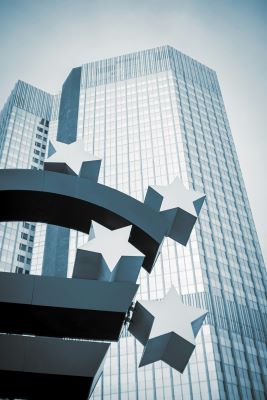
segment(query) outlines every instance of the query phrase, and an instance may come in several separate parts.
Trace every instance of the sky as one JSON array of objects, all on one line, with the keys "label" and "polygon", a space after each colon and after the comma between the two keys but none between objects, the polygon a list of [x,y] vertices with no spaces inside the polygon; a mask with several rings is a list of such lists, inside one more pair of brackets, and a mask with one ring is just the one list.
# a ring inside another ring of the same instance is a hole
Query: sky
[{"label": "sky", "polygon": [[51,93],[58,92],[69,71],[74,67],[88,62],[167,44],[172,46],[208,66],[217,72],[250,202],[264,256],[267,262],[267,195],[266,184],[267,162],[266,152],[267,146],[266,118],[267,104],[267,0],[261,0],[93,0],[0,0],[0,109],[4,103],[17,80],[21,79]]}]

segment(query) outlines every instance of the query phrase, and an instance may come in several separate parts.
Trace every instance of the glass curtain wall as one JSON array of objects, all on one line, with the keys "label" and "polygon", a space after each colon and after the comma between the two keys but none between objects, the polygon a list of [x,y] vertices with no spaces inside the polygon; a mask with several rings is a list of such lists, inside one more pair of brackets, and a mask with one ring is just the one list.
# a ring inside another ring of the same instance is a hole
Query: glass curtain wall
[{"label": "glass curtain wall", "polygon": [[[253,399],[263,399],[266,387],[266,311],[266,273],[243,181],[217,78],[215,72],[168,46],[84,65],[82,69],[78,127],[78,138],[83,138],[86,149],[103,158],[100,181],[125,192],[143,201],[148,184],[167,185],[178,175],[186,186],[207,193],[207,201],[187,247],[179,246],[169,239],[165,241],[161,255],[152,273],[141,272],[139,297],[143,299],[162,298],[173,284],[186,302],[209,309],[209,315],[202,330],[197,339],[196,351],[183,375],[177,373],[161,362],[138,369],[142,348],[132,337],[125,334],[118,344],[112,346],[103,377],[94,394],[95,399]],[[69,262],[69,276],[71,276],[76,247],[87,240],[86,236],[71,231]]]},{"label": "glass curtain wall", "polygon": [[[50,118],[52,101],[52,95],[42,91],[22,81],[18,81],[4,107],[0,115],[0,168],[21,168],[42,169],[44,161],[48,139],[49,122]],[[33,249],[36,224],[25,222],[10,222],[6,223],[0,223],[0,271],[23,273],[29,274],[31,267]]]},{"label": "glass curtain wall", "polygon": [[[129,194],[143,202],[148,185],[167,185],[178,175],[185,186],[206,193],[207,199],[186,248],[166,238],[156,265],[150,276],[144,270],[140,273],[138,299],[160,299],[174,285],[185,303],[206,308],[209,312],[204,325],[196,340],[197,346],[188,366],[182,375],[160,362],[138,369],[142,346],[124,330],[121,340],[111,346],[104,373],[95,390],[93,399],[117,400],[222,399],[264,399],[267,392],[266,309],[267,275],[220,89],[216,72],[168,46],[161,47],[83,65],[81,71],[81,79],[75,79],[75,85],[79,84],[79,102],[77,139],[84,139],[85,149],[103,158],[99,181]],[[59,99],[19,81],[0,115],[0,168],[41,168],[47,148],[48,127],[50,138],[58,134]],[[0,270],[28,273],[32,264],[32,273],[40,274],[43,260],[46,225],[26,223],[0,224]],[[77,246],[88,240],[86,235],[71,231],[68,252],[68,277],[72,275],[73,264]],[[65,100],[68,105],[68,93]]]}]

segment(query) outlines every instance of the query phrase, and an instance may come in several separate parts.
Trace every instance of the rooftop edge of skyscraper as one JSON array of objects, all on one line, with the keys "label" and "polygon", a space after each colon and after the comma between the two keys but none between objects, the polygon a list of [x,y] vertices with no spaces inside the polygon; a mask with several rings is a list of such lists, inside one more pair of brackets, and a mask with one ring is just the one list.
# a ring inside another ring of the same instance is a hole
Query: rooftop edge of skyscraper
[{"label": "rooftop edge of skyscraper", "polygon": [[[74,70],[81,67],[82,71],[81,80],[81,88],[84,88],[96,85],[101,85],[138,77],[168,70],[172,70],[198,84],[220,95],[221,95],[216,72],[198,61],[169,45],[163,45],[156,47],[142,50],[121,55],[98,60],[85,63],[80,66],[72,68],[69,74]],[[15,105],[21,108],[26,107],[29,112],[33,111],[34,113],[39,112],[40,106],[39,101],[41,97],[46,98],[48,108],[52,106],[53,97],[57,94],[52,94],[31,84],[19,79],[15,84],[8,99],[0,111],[4,109],[12,96],[14,96]],[[23,97],[28,98],[27,102],[23,101]]]},{"label": "rooftop edge of skyscraper", "polygon": [[118,81],[161,72],[167,70],[173,70],[177,75],[181,75],[205,88],[217,93],[221,96],[217,75],[215,71],[172,47],[168,45],[165,45],[153,48],[118,56],[82,64],[81,88],[84,88],[97,85],[102,85]]},{"label": "rooftop edge of skyscraper", "polygon": [[44,112],[48,120],[50,119],[52,104],[54,95],[53,95],[26,82],[19,79],[15,84],[11,92],[0,113],[4,112],[4,110],[8,108],[9,104],[11,104],[17,107],[34,114],[40,116],[44,117]]}]

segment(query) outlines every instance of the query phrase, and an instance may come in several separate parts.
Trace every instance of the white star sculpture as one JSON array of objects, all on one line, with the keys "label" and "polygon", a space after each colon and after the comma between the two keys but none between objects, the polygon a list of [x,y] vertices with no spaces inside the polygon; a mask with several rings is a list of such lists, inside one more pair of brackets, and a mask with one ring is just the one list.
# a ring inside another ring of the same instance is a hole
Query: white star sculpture
[{"label": "white star sculpture", "polygon": [[84,150],[83,142],[79,140],[70,144],[62,143],[54,140],[50,141],[50,143],[54,151],[52,155],[47,158],[44,164],[44,169],[50,171],[59,172],[72,175],[79,175],[80,177],[89,179],[97,181],[101,164],[101,159],[97,158],[92,154]]},{"label": "white star sculpture", "polygon": [[144,259],[144,254],[128,242],[132,226],[129,226],[112,231],[93,221],[94,238],[90,240],[82,246],[77,249],[73,273],[73,278],[94,279],[109,281],[127,281],[136,282],[139,273]]},{"label": "white star sculpture", "polygon": [[138,301],[133,312],[133,317],[130,323],[129,330],[144,346],[144,350],[142,356],[139,367],[158,361],[163,361],[180,372],[183,372],[188,363],[193,351],[195,347],[195,338],[201,327],[208,311],[183,304],[180,297],[173,286],[167,294],[165,298],[161,300],[145,301]]},{"label": "white star sculpture", "polygon": [[204,194],[185,188],[185,187],[177,176],[172,183],[166,186],[149,186],[147,192],[145,200],[145,204],[158,211],[162,212],[169,222],[169,230],[167,236],[184,245],[186,245],[201,209],[206,196]]}]

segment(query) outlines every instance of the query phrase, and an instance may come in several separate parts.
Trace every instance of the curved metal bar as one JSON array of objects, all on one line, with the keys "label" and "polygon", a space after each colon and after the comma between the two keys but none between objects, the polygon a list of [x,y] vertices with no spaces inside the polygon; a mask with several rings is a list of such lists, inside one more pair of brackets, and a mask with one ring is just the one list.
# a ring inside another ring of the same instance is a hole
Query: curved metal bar
[{"label": "curved metal bar", "polygon": [[11,169],[7,170],[0,170],[0,194],[1,198],[0,221],[25,221],[40,222],[57,225],[88,233],[92,219],[110,229],[116,229],[129,225],[133,225],[129,241],[137,248],[145,254],[144,268],[150,273],[157,257],[161,243],[169,228],[169,223],[163,215],[137,200],[119,191],[93,181],[74,176],[47,171]]}]

